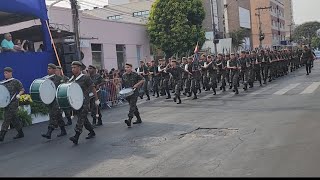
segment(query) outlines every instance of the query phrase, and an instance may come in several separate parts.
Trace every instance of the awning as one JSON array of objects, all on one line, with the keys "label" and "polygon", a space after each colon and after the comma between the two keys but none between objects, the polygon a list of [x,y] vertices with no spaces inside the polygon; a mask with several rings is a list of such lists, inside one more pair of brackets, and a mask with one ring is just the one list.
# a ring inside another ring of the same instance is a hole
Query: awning
[{"label": "awning", "polygon": [[[31,27],[11,32],[11,33],[15,40],[16,39],[27,40],[35,42],[39,42],[43,41],[43,37],[42,36],[43,34],[41,25],[36,25]],[[62,30],[57,31],[59,30],[53,29],[51,27],[51,31],[53,38],[53,39],[64,38],[75,35],[73,34],[75,33],[71,32]]]}]

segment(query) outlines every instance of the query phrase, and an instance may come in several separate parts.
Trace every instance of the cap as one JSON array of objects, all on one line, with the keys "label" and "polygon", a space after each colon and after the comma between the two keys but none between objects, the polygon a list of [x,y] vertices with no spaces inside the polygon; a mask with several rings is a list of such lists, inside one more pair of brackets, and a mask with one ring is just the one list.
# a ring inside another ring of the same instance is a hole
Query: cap
[{"label": "cap", "polygon": [[5,67],[4,70],[6,72],[13,72],[13,69],[10,67]]},{"label": "cap", "polygon": [[96,67],[92,65],[89,65],[89,69],[90,68],[96,69]]},{"label": "cap", "polygon": [[48,67],[53,69],[57,69],[57,66],[54,64],[50,63],[49,65],[48,63]]},{"label": "cap", "polygon": [[127,63],[124,65],[128,66],[133,67],[132,64]]},{"label": "cap", "polygon": [[82,63],[78,61],[73,61],[71,65],[75,65],[82,66]]},{"label": "cap", "polygon": [[177,60],[173,59],[170,61],[173,62],[177,63]]},{"label": "cap", "polygon": [[142,60],[140,60],[140,63],[144,63],[144,61]]},{"label": "cap", "polygon": [[63,68],[60,66],[56,66],[57,69],[61,70]]}]

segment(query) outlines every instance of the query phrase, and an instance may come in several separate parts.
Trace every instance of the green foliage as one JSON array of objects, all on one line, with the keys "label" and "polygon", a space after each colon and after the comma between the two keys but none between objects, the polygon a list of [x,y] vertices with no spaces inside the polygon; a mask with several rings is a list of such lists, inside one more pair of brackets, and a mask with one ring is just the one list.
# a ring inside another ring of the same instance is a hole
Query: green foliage
[{"label": "green foliage", "polygon": [[311,43],[312,39],[317,36],[316,33],[317,30],[320,29],[320,22],[314,21],[312,22],[307,22],[303,24],[300,25],[296,28],[295,29],[293,33],[293,40],[300,43],[307,44]]},{"label": "green foliage", "polygon": [[311,43],[312,47],[316,48],[320,48],[320,38],[318,37],[313,37],[311,41]]},{"label": "green foliage", "polygon": [[151,43],[161,50],[165,53],[166,57],[170,57],[176,53],[181,54],[193,50],[197,42],[199,42],[200,48],[205,41],[205,32],[202,27],[202,23],[205,17],[205,13],[203,5],[201,0],[156,0],[153,4],[151,10],[149,20],[147,25]]},{"label": "green foliage", "polygon": [[241,47],[243,45],[245,37],[249,36],[248,35],[248,31],[244,29],[240,28],[242,29],[239,29],[229,33],[230,37],[231,39],[232,37],[232,45],[235,50],[238,51],[239,47]]},{"label": "green foliage", "polygon": [[45,105],[42,103],[32,102],[31,105],[31,114],[38,115],[36,114],[45,115],[49,114],[49,108]]},{"label": "green foliage", "polygon": [[31,115],[29,115],[27,111],[26,112],[23,108],[19,108],[17,115],[17,116],[21,121],[24,127],[27,126],[33,125],[32,124],[32,119]]}]

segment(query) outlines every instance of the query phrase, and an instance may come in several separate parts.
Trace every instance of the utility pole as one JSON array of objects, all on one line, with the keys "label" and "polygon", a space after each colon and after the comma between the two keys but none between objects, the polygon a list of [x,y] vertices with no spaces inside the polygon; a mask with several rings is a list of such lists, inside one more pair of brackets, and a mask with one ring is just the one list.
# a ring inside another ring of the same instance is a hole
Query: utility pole
[{"label": "utility pole", "polygon": [[72,13],[73,26],[73,30],[75,34],[75,39],[74,37],[77,52],[78,58],[78,60],[81,60],[81,56],[80,43],[79,26],[79,19],[78,4],[77,0],[70,0]]},{"label": "utility pole", "polygon": [[260,7],[255,9],[259,12],[255,15],[258,16],[259,20],[259,39],[260,43],[259,47],[261,50],[262,46],[262,41],[263,41],[265,37],[263,32],[262,29],[261,14],[261,10],[269,9],[273,8],[271,6],[269,7]]},{"label": "utility pole", "polygon": [[217,34],[216,30],[216,27],[214,15],[213,2],[213,0],[210,0],[211,10],[212,23],[213,35],[213,39],[215,54],[219,53],[217,51],[217,47],[216,32]]}]

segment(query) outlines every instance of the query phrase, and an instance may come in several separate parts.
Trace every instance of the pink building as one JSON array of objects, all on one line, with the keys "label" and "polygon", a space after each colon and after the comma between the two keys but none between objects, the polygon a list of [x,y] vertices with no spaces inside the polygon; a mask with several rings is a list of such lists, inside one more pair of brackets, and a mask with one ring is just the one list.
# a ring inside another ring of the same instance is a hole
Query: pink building
[{"label": "pink building", "polygon": [[[108,70],[115,67],[115,69],[122,68],[125,63],[132,63],[136,67],[138,66],[138,62],[145,59],[150,60],[150,48],[146,25],[121,22],[117,22],[99,19],[80,12],[80,28],[81,50],[84,54],[83,64],[87,65],[92,64]],[[51,26],[58,29],[70,31],[72,32],[72,14],[70,9],[58,7],[51,7],[48,12]],[[9,26],[1,27],[0,32],[2,34],[25,28],[39,24],[39,22],[31,20],[33,21],[25,22]],[[35,49],[38,49],[41,42],[35,43]],[[61,39],[55,39],[56,42],[61,42]]]}]

